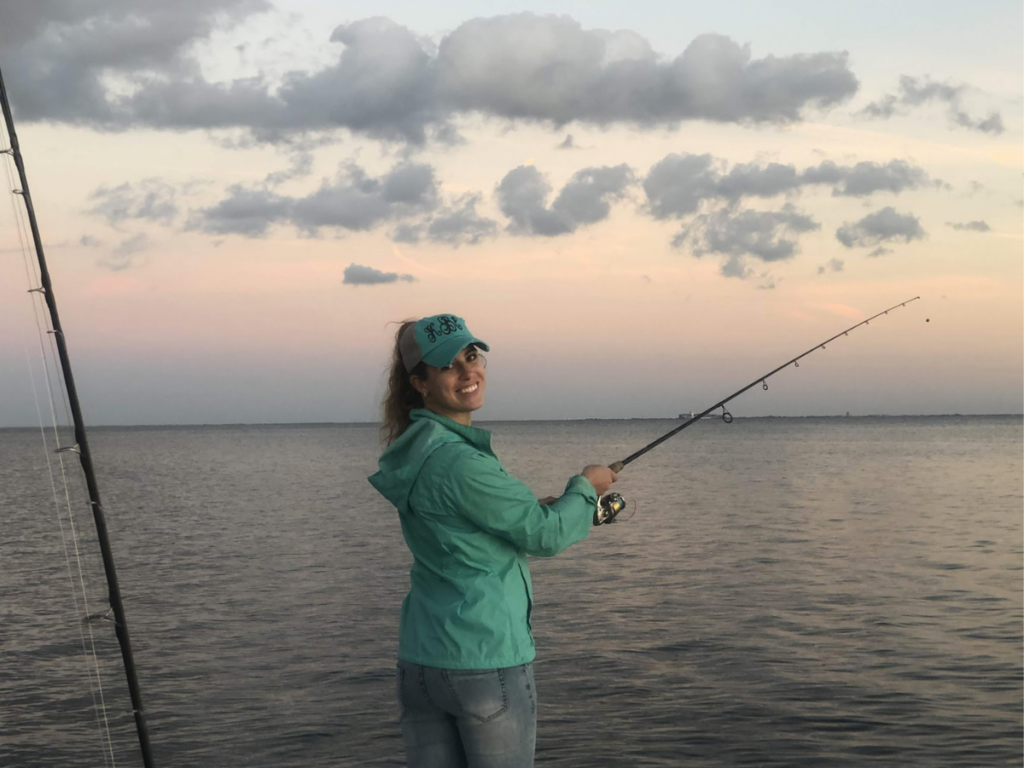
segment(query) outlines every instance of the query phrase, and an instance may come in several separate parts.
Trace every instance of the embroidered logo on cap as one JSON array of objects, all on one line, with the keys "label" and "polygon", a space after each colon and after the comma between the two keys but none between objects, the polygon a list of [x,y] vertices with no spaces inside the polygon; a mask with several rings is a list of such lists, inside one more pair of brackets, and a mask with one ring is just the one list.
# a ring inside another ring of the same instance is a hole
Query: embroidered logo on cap
[{"label": "embroidered logo on cap", "polygon": [[437,324],[440,328],[435,328],[435,322],[428,323],[424,328],[426,334],[429,342],[434,343],[437,339],[438,335],[447,336],[457,332],[465,330],[456,317],[447,315],[442,315],[437,317]]}]

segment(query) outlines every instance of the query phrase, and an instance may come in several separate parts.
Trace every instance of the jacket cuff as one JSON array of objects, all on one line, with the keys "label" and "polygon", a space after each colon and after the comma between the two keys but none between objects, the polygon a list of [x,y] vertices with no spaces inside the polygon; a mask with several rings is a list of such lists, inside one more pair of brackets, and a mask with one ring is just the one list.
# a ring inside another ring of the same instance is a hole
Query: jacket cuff
[{"label": "jacket cuff", "polygon": [[593,505],[597,505],[598,497],[595,488],[583,475],[577,475],[570,478],[563,493],[567,494],[571,492],[584,496],[585,499]]}]

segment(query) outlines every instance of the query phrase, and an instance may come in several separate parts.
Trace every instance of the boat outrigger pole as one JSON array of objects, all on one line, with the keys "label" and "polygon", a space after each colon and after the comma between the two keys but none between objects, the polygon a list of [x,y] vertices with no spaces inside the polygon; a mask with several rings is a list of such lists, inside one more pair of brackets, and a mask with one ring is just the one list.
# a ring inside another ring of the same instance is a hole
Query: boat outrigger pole
[{"label": "boat outrigger pole", "polygon": [[798,361],[819,349],[824,349],[827,344],[839,338],[879,317],[919,299],[917,296],[887,309],[860,322],[826,340],[815,345],[810,349],[769,372],[757,378],[749,384],[698,414],[646,446],[620,461],[614,463],[609,467],[615,472],[619,472],[625,466],[717,409],[722,408],[722,421],[727,424],[732,422],[733,418],[724,405],[758,384],[762,384],[763,388],[767,390],[767,379],[791,365],[799,367]]},{"label": "boat outrigger pole", "polygon": [[75,444],[70,450],[78,455],[85,478],[97,533],[108,587],[109,601],[113,614],[116,634],[120,647],[145,768],[153,768],[153,760],[136,671],[130,644],[127,624],[104,515],[89,448],[65,339],[47,266],[22,157],[5,86],[0,71],[0,101],[11,147],[0,152],[12,155],[17,169],[21,188],[12,192],[21,196],[24,201],[36,253],[42,286],[30,289],[43,295],[49,312],[52,333],[55,338],[67,397],[74,424]]}]

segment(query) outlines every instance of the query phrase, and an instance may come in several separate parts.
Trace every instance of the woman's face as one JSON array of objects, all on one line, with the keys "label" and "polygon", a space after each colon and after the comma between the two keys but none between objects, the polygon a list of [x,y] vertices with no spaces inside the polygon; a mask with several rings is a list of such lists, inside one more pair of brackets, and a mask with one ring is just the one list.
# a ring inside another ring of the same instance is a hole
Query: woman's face
[{"label": "woman's face", "polygon": [[449,367],[439,368],[427,365],[427,379],[413,376],[411,380],[414,387],[423,395],[425,407],[434,412],[466,425],[471,425],[471,413],[483,406],[486,383],[486,376],[484,359],[474,346],[470,345],[460,351]]}]

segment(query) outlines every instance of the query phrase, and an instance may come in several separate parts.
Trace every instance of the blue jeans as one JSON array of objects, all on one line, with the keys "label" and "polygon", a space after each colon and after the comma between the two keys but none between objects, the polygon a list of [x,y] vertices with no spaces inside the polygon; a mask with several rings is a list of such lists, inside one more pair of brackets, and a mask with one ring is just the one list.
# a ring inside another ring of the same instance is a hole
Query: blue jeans
[{"label": "blue jeans", "polygon": [[484,670],[458,670],[429,667],[403,661],[398,661],[397,690],[401,713],[401,725],[409,768],[533,768],[536,740],[536,701],[532,663],[514,667]]}]

